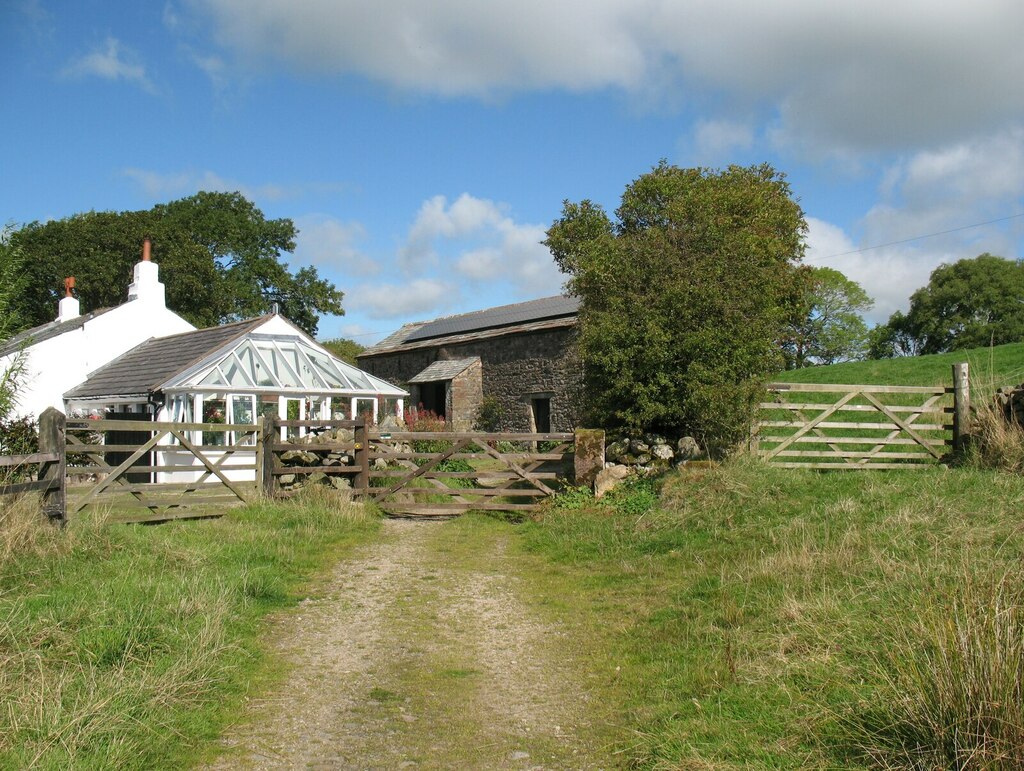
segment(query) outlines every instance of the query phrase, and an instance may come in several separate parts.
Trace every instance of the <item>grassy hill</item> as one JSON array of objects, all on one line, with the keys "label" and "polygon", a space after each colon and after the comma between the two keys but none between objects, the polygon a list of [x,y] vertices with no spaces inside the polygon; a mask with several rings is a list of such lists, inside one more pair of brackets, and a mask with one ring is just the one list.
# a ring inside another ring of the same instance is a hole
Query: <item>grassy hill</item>
[{"label": "grassy hill", "polygon": [[967,361],[970,365],[973,389],[989,390],[1004,385],[1015,385],[1024,382],[1024,343],[1013,343],[992,347],[968,349],[951,353],[883,360],[864,361],[814,367],[781,373],[777,378],[777,382],[906,385],[952,385],[951,367],[955,363]]}]

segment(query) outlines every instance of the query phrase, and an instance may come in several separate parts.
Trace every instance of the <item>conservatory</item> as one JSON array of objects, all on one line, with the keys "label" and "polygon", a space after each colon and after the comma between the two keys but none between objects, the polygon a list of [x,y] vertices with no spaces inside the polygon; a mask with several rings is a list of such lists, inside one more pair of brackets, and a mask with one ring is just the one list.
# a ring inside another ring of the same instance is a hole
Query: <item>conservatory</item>
[{"label": "conservatory", "polygon": [[[258,424],[268,412],[286,420],[318,420],[366,418],[376,425],[389,416],[401,419],[406,392],[341,360],[281,316],[273,315],[227,325],[149,340],[91,374],[87,380],[64,395],[69,415],[75,412],[115,418],[119,416],[180,423]],[[255,444],[254,433],[193,430],[187,438],[217,459],[216,446]],[[188,452],[172,449],[179,443],[172,437],[163,438],[155,463],[145,462],[138,465],[165,466],[188,462]],[[191,481],[199,472],[159,471],[151,481]],[[236,451],[222,463],[226,469],[234,465],[253,465],[253,455]],[[305,427],[281,427],[282,438],[302,437]],[[228,474],[241,480],[254,479],[254,471],[248,469]]]}]

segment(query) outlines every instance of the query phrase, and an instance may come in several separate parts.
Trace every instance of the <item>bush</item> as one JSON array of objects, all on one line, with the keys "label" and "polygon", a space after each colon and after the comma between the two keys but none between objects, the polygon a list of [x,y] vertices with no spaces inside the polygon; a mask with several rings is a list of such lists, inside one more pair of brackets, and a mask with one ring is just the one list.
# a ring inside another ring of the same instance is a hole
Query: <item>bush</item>
[{"label": "bush", "polygon": [[[406,409],[403,418],[408,431],[417,432],[447,432],[452,429],[443,417],[430,410],[415,407]],[[451,442],[444,440],[426,440],[422,441],[412,441],[412,446],[415,452],[443,452],[451,447]]]},{"label": "bush", "polygon": [[38,432],[38,426],[35,420],[29,416],[21,418],[0,419],[0,455],[10,455],[29,454],[38,452],[39,441]]},{"label": "bush", "polygon": [[474,429],[478,431],[487,432],[499,432],[504,424],[505,414],[504,408],[498,399],[494,397],[485,397],[482,401],[477,413],[474,424]]},{"label": "bush", "polygon": [[582,357],[589,424],[627,432],[693,436],[714,455],[726,452],[747,435],[764,380],[783,365],[778,343],[788,323],[802,310],[803,284],[797,267],[803,252],[804,217],[783,175],[766,165],[748,168],[732,167],[722,171],[677,168],[664,162],[626,187],[614,221],[593,202],[565,203],[561,218],[551,225],[545,241],[561,270],[569,275],[566,289],[580,298],[578,345]]}]

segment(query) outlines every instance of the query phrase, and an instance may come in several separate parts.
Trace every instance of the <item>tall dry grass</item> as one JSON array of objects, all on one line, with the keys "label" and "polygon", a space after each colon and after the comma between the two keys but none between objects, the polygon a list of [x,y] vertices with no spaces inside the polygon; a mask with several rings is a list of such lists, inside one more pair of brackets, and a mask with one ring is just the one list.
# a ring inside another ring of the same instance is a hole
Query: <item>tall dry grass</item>
[{"label": "tall dry grass", "polygon": [[0,569],[16,557],[27,555],[41,557],[68,550],[68,537],[49,521],[43,512],[37,495],[26,494],[21,496],[0,496]]},{"label": "tall dry grass", "polygon": [[968,462],[983,468],[999,469],[1015,473],[1024,473],[1024,426],[1006,418],[1001,410],[990,397],[975,408],[971,429],[971,437],[967,455]]},{"label": "tall dry grass", "polygon": [[932,597],[924,603],[919,617],[898,623],[893,643],[886,653],[876,659],[876,676],[881,685],[877,690],[875,704],[847,722],[850,744],[873,766],[886,769],[958,769],[962,771],[1024,768],[1024,589],[1020,573],[992,579],[977,579],[967,570],[960,587],[949,593]]}]

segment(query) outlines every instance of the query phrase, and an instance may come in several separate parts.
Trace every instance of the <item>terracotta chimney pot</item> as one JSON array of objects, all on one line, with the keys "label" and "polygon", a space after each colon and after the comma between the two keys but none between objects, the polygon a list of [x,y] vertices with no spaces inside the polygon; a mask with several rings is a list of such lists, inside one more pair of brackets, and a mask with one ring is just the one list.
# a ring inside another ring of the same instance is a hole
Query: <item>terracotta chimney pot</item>
[{"label": "terracotta chimney pot", "polygon": [[151,261],[151,242],[149,237],[146,237],[143,242],[142,261],[147,262]]}]

